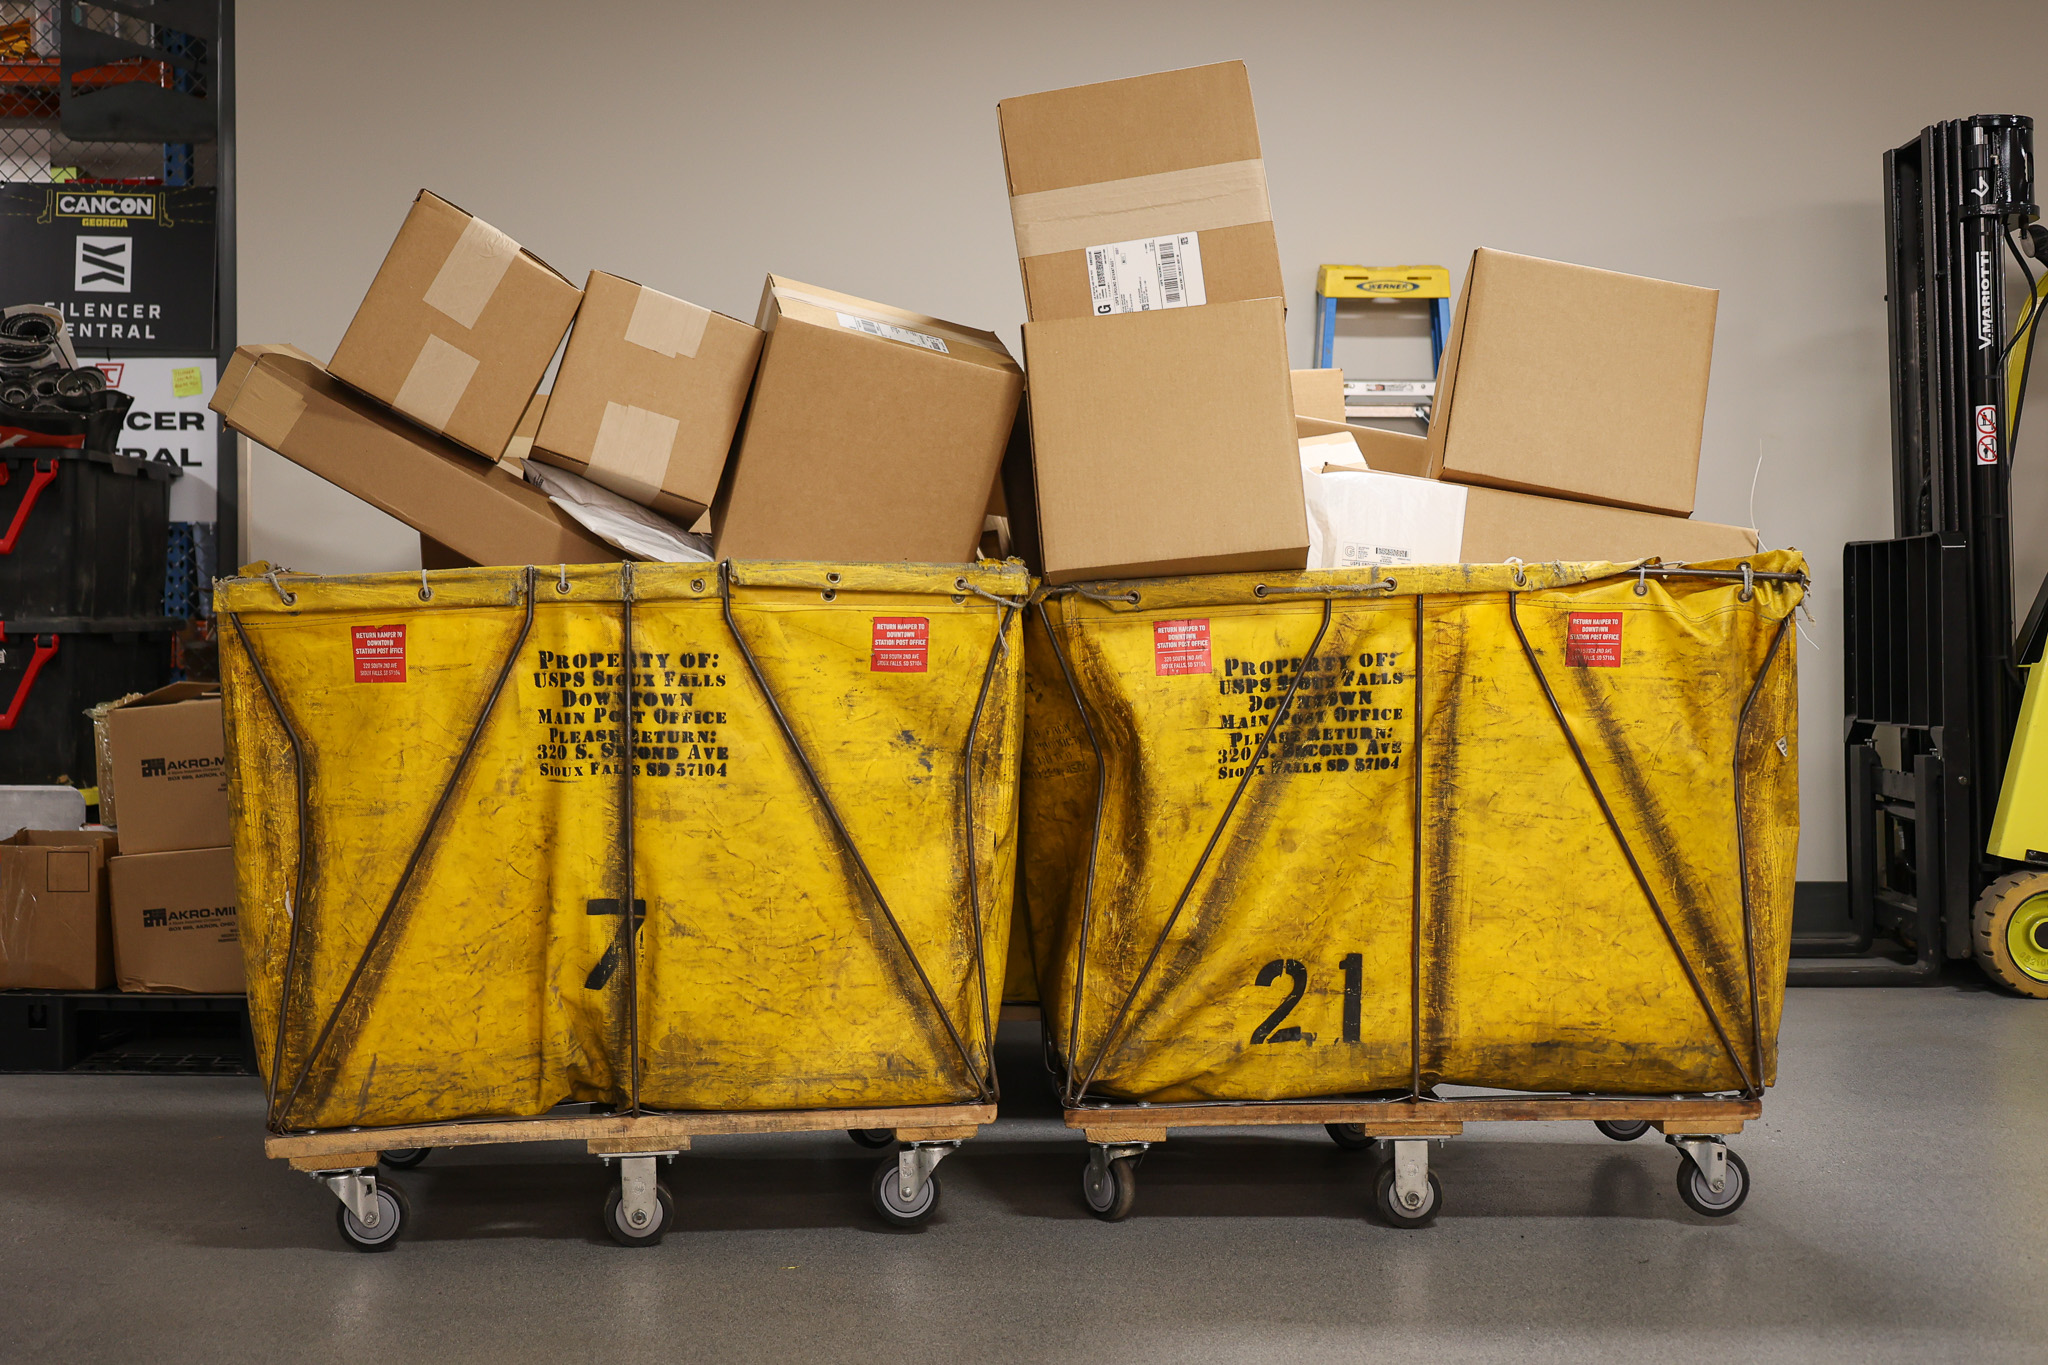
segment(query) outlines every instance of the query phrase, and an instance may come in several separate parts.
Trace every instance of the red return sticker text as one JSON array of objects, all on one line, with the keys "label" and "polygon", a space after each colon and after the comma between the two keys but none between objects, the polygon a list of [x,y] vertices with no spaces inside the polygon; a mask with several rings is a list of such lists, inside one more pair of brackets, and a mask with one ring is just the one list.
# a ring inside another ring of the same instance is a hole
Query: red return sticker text
[{"label": "red return sticker text", "polygon": [[406,625],[398,624],[385,626],[358,626],[352,628],[354,679],[357,683],[405,682],[407,677],[406,658]]},{"label": "red return sticker text", "polygon": [[928,668],[929,634],[927,618],[897,618],[877,617],[873,619],[871,645],[871,672],[926,672]]},{"label": "red return sticker text", "polygon": [[1565,662],[1568,667],[1620,667],[1622,662],[1622,632],[1623,612],[1569,612]]},{"label": "red return sticker text", "polygon": [[1212,672],[1208,618],[1187,620],[1163,620],[1154,622],[1155,676],[1206,674]]}]

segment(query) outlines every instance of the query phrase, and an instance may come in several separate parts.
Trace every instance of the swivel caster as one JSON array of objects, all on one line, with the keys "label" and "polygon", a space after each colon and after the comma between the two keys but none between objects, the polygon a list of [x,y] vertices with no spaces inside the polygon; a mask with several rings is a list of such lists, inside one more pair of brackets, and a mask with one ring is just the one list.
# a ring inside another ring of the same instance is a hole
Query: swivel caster
[{"label": "swivel caster", "polygon": [[928,1221],[938,1206],[940,1187],[935,1174],[936,1165],[959,1146],[957,1140],[906,1145],[878,1166],[871,1182],[871,1194],[874,1207],[885,1220],[897,1227],[917,1227]]},{"label": "swivel caster", "polygon": [[409,1170],[419,1167],[434,1149],[429,1147],[384,1150],[380,1155],[380,1163],[384,1166],[393,1169]]},{"label": "swivel caster", "polygon": [[1624,1142],[1634,1141],[1649,1131],[1651,1126],[1649,1120],[1595,1120],[1595,1126],[1605,1136],[1615,1141]]},{"label": "swivel caster", "polygon": [[1398,1228],[1419,1228],[1432,1223],[1442,1204],[1440,1183],[1428,1169],[1426,1140],[1396,1139],[1390,1141],[1394,1159],[1380,1168],[1375,1188],[1376,1204],[1380,1216],[1388,1225]]},{"label": "swivel caster", "polygon": [[644,1247],[658,1245],[674,1219],[674,1203],[670,1191],[656,1176],[656,1161],[661,1158],[673,1159],[674,1153],[619,1155],[620,1179],[607,1193],[602,1209],[602,1224],[607,1234],[622,1247]]},{"label": "swivel caster", "polygon": [[1357,1151],[1372,1151],[1378,1146],[1378,1140],[1365,1132],[1361,1124],[1325,1124],[1326,1131],[1335,1144],[1346,1150]]},{"label": "swivel caster", "polygon": [[893,1129],[853,1129],[847,1130],[848,1137],[857,1144],[863,1147],[873,1149],[885,1149],[895,1144],[895,1133]]},{"label": "swivel caster", "polygon": [[1091,1213],[1104,1221],[1121,1221],[1129,1217],[1134,1207],[1137,1190],[1136,1172],[1146,1149],[1144,1144],[1117,1145],[1091,1144],[1089,1159],[1082,1172],[1082,1190],[1084,1202]]},{"label": "swivel caster", "polygon": [[1681,1158],[1677,1174],[1678,1191],[1683,1202],[1695,1212],[1708,1217],[1725,1217],[1741,1207],[1748,1193],[1749,1181],[1746,1163],[1716,1137],[1671,1137],[1669,1141],[1681,1151]]},{"label": "swivel caster", "polygon": [[340,1200],[337,1210],[337,1226],[345,1242],[354,1249],[366,1252],[388,1251],[395,1246],[409,1217],[409,1206],[401,1190],[396,1186],[378,1181],[374,1171],[344,1171],[315,1173]]}]

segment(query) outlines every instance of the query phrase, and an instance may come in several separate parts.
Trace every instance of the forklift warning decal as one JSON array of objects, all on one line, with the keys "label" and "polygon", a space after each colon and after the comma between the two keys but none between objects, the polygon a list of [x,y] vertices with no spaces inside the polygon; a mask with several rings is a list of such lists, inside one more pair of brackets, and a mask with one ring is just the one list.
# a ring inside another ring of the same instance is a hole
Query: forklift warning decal
[{"label": "forklift warning decal", "polygon": [[1209,630],[1210,621],[1206,618],[1193,620],[1162,620],[1154,622],[1155,676],[1206,674],[1212,673]]},{"label": "forklift warning decal", "polygon": [[926,672],[928,667],[929,637],[928,618],[905,618],[875,617],[872,623],[870,672]]},{"label": "forklift warning decal", "polygon": [[1975,408],[1976,463],[1980,465],[1996,465],[1998,461],[1998,415],[1996,405],[1982,405]]},{"label": "forklift warning decal", "polygon": [[356,683],[406,682],[406,667],[405,625],[352,627],[354,678]]},{"label": "forklift warning decal", "polygon": [[1619,612],[1569,612],[1565,663],[1571,667],[1619,667],[1621,663],[1622,629],[1623,615]]}]

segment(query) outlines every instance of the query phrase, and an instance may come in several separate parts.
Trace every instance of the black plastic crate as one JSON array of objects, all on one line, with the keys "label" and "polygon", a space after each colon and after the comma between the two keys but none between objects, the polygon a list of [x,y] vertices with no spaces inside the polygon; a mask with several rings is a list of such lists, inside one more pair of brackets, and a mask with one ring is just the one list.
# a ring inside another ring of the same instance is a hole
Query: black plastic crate
[{"label": "black plastic crate", "polygon": [[70,784],[86,788],[96,783],[91,724],[85,713],[90,706],[130,693],[150,691],[169,683],[173,659],[173,634],[182,622],[158,615],[85,621],[77,618],[29,618],[0,620],[0,784]]},{"label": "black plastic crate", "polygon": [[12,447],[0,450],[0,616],[133,617],[162,615],[168,550],[170,482],[179,472],[172,466],[112,452]]}]

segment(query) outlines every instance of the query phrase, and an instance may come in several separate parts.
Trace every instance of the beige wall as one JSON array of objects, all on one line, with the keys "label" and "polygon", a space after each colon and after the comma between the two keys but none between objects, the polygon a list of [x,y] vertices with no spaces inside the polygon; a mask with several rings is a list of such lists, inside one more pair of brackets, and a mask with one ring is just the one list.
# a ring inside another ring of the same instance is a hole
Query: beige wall
[{"label": "beige wall", "polygon": [[[241,337],[331,353],[416,188],[427,185],[502,227],[574,279],[598,266],[749,319],[768,269],[1014,335],[1022,313],[993,115],[998,97],[1226,58],[1250,63],[1289,288],[1295,364],[1308,364],[1314,267],[1322,261],[1463,263],[1478,244],[1711,286],[1723,291],[1698,511],[1810,553],[1816,581],[1803,667],[1805,878],[1841,876],[1839,556],[1843,540],[1890,534],[1879,154],[1931,121],[1979,112],[2042,113],[2035,3],[1294,4],[1212,0],[1008,3],[596,3],[256,0],[240,7]],[[415,567],[417,543],[403,527],[261,450],[249,467],[247,554],[322,572]],[[2048,523],[2044,398],[2020,464],[2023,601],[2048,565],[2038,528]],[[1340,340],[1339,362],[1384,373],[1426,371],[1419,340],[1360,325]]]}]

